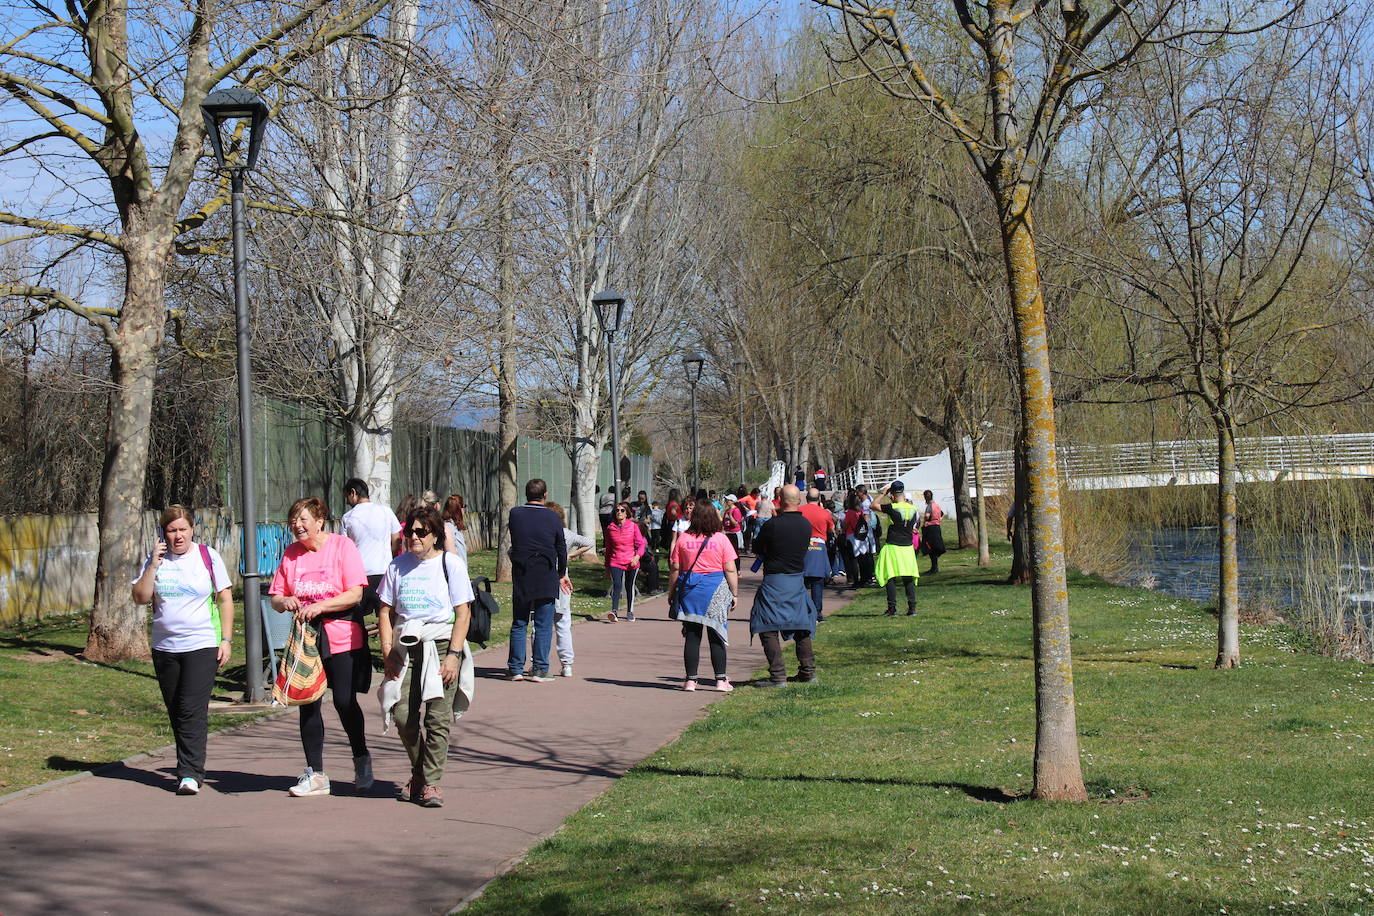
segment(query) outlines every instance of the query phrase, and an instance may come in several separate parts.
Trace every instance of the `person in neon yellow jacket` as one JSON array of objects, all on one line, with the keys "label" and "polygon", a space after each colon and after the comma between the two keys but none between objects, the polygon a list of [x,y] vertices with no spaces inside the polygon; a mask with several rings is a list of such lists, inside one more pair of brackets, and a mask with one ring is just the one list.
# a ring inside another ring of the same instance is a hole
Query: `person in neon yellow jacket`
[{"label": "person in neon yellow jacket", "polygon": [[887,515],[889,522],[883,544],[875,565],[875,574],[879,585],[886,589],[887,605],[885,616],[897,616],[896,598],[898,583],[904,587],[907,601],[907,616],[914,616],[916,612],[916,586],[919,576],[916,558],[916,548],[919,543],[920,512],[906,497],[904,485],[899,479],[881,490],[878,499],[887,498],[888,502],[880,506],[876,499],[873,509]]}]

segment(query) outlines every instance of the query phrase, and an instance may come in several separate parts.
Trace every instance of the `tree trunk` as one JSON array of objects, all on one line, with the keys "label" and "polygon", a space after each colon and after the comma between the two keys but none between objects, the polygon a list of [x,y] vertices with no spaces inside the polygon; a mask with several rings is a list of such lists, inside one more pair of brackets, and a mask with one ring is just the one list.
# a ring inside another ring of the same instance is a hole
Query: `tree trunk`
[{"label": "tree trunk", "polygon": [[1015,524],[1011,538],[1012,552],[1012,564],[1008,579],[1008,584],[1027,585],[1031,582],[1031,557],[1029,527],[1026,521],[1028,514],[1028,481],[1022,433],[1018,432],[1014,445],[1013,515]]},{"label": "tree trunk", "polygon": [[[394,386],[389,383],[388,371],[388,384],[377,393],[368,413],[347,424],[352,459],[353,475],[367,482],[371,500],[382,505],[393,506],[390,488],[393,470],[394,411],[395,403]],[[356,392],[345,390],[346,398],[355,403]]]},{"label": "tree trunk", "polygon": [[[962,424],[956,421],[951,421],[945,424],[945,445],[949,451],[958,537],[959,549],[977,547],[977,526],[972,502],[969,497],[967,457],[963,445],[965,430]],[[953,411],[947,411],[947,416],[952,415]]]},{"label": "tree trunk", "polygon": [[1077,731],[1070,641],[1071,637],[1055,440],[1055,420],[1043,295],[1033,232],[1029,185],[1021,180],[1008,181],[1002,176],[999,204],[1004,256],[1017,339],[1020,391],[1028,483],[1029,523],[1033,577],[1032,590],[1037,719],[1033,798],[1044,800],[1080,801],[1088,798],[1082,778]]},{"label": "tree trunk", "polygon": [[976,502],[978,553],[977,566],[984,567],[990,565],[990,555],[987,522],[985,490],[986,482],[983,474],[982,459],[982,436],[973,439],[972,444],[975,487],[977,491]]},{"label": "tree trunk", "polygon": [[596,424],[599,388],[581,382],[575,395],[574,412],[575,435],[570,452],[572,476],[571,499],[578,532],[584,536],[595,538],[598,526],[595,490],[601,455],[601,433]]},{"label": "tree trunk", "polygon": [[144,609],[132,602],[129,583],[137,573],[139,561],[153,545],[139,542],[157,358],[164,322],[164,270],[170,246],[149,235],[126,237],[126,287],[119,325],[110,336],[113,389],[110,397],[107,443],[99,496],[99,531],[95,599],[84,655],[89,661],[104,662],[150,658]]},{"label": "tree trunk", "polygon": [[[511,510],[518,504],[519,497],[517,455],[519,429],[518,408],[516,332],[516,316],[513,269],[514,254],[509,231],[501,232],[499,241],[501,313],[498,391],[499,395],[499,517],[497,521],[499,531],[496,576],[498,582],[512,581],[512,565],[508,554],[511,544],[508,521]],[[501,207],[501,219],[508,230],[510,213],[508,198]]]},{"label": "tree trunk", "polygon": [[1218,442],[1218,474],[1217,497],[1219,569],[1218,608],[1218,650],[1215,667],[1219,669],[1230,669],[1240,667],[1239,628],[1239,573],[1237,507],[1237,471],[1234,434],[1229,418],[1220,414],[1216,419]]},{"label": "tree trunk", "polygon": [[514,226],[515,171],[511,156],[514,129],[505,92],[505,68],[509,59],[510,29],[504,18],[497,16],[492,20],[496,35],[496,56],[502,71],[495,90],[499,121],[497,142],[495,148],[497,192],[496,226],[498,291],[500,314],[498,368],[499,452],[498,459],[499,496],[497,553],[495,577],[497,582],[512,582],[511,541],[508,522],[511,510],[518,505],[519,493],[517,450],[519,431],[518,403],[517,302],[515,273]]}]

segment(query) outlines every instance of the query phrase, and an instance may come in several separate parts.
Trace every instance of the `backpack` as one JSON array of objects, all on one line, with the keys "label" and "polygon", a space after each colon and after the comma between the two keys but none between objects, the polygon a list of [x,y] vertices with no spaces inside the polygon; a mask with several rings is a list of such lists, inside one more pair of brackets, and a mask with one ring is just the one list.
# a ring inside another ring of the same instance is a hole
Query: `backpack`
[{"label": "backpack", "polygon": [[491,583],[487,577],[478,577],[471,580],[474,595],[474,599],[470,607],[470,621],[467,639],[480,645],[485,649],[491,637],[492,616],[500,612],[499,604],[491,592]]},{"label": "backpack", "polygon": [[853,536],[857,541],[867,540],[869,536],[869,526],[866,516],[861,512],[854,528]]},{"label": "backpack", "polygon": [[661,572],[657,556],[654,551],[648,551],[641,557],[639,570],[636,580],[636,590],[646,595],[659,591]]},{"label": "backpack", "polygon": [[[499,613],[499,604],[491,593],[490,580],[486,577],[478,577],[470,580],[474,597],[470,605],[470,620],[466,640],[479,644],[484,650],[491,638],[491,623],[493,615]],[[446,554],[442,564],[446,585],[450,579]]]}]

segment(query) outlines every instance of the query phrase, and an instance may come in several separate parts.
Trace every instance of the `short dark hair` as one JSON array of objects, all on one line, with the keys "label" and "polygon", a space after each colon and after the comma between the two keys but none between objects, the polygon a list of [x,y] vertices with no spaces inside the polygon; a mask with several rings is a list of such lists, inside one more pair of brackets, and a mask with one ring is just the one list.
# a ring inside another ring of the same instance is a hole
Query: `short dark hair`
[{"label": "short dark hair", "polygon": [[695,501],[687,533],[697,535],[712,535],[723,530],[723,525],[719,514],[709,500],[704,499]]},{"label": "short dark hair", "polygon": [[408,538],[414,522],[420,522],[431,532],[436,536],[435,548],[444,552],[446,545],[446,531],[444,523],[438,510],[431,505],[422,503],[416,506],[408,512],[403,528],[403,532]]},{"label": "short dark hair", "polygon": [[539,501],[545,499],[547,492],[547,484],[543,479],[537,478],[528,480],[525,486],[525,494],[527,502]]},{"label": "short dark hair", "polygon": [[345,495],[351,492],[355,494],[360,498],[366,499],[370,498],[369,488],[366,482],[359,478],[354,477],[348,480],[344,485],[344,491]]}]

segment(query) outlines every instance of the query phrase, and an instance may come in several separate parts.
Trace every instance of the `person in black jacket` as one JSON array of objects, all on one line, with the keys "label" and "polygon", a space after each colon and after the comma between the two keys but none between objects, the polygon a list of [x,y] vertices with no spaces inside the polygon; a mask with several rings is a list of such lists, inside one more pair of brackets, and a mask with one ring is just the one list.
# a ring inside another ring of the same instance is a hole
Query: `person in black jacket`
[{"label": "person in black jacket", "polygon": [[[560,591],[571,593],[572,587],[567,574],[567,551],[562,522],[545,504],[547,489],[546,481],[536,478],[528,481],[525,488],[527,504],[511,509],[508,523],[511,540],[509,555],[512,562],[512,615],[506,676],[508,680],[552,681],[549,671],[549,657],[557,598]],[[532,670],[525,675],[528,625],[532,617],[534,625]]]},{"label": "person in black jacket", "polygon": [[781,512],[762,527],[755,539],[755,548],[763,568],[764,577],[756,592],[750,618],[750,635],[758,635],[768,663],[770,678],[754,682],[757,687],[785,687],[788,682],[782,648],[783,641],[793,640],[799,668],[794,683],[817,683],[813,638],[816,628],[817,610],[804,581],[804,569],[812,534],[812,523],[800,512],[801,494],[797,486],[787,485],[781,489]]}]

